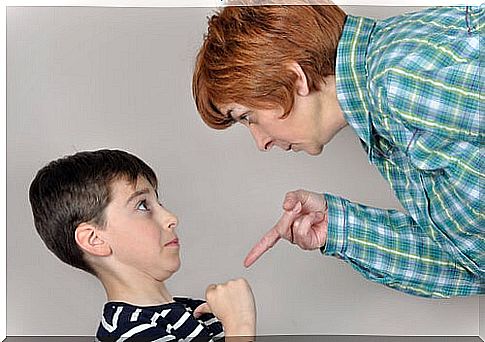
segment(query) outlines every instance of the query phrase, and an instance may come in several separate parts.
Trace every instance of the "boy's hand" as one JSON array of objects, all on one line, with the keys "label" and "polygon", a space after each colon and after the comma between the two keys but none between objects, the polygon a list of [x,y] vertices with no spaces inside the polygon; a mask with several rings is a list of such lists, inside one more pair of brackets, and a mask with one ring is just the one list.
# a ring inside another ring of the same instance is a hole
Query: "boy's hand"
[{"label": "boy's hand", "polygon": [[256,316],[254,297],[248,282],[243,277],[235,280],[231,280],[223,284],[215,285],[209,285],[206,291],[206,302],[195,309],[193,314],[196,318],[205,313],[211,313],[215,315],[223,325],[226,336],[255,336]]}]

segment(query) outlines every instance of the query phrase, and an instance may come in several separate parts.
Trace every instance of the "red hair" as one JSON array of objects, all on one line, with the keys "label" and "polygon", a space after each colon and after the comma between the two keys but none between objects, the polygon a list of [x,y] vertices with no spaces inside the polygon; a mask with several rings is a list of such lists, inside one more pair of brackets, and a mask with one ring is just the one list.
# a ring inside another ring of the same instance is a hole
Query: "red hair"
[{"label": "red hair", "polygon": [[291,111],[294,101],[294,85],[298,75],[289,68],[290,63],[297,61],[305,73],[310,91],[317,91],[326,76],[335,75],[335,64],[336,52],[345,19],[345,13],[337,6],[294,6],[268,6],[226,7],[211,17],[208,22],[208,30],[197,56],[193,75],[192,90],[197,109],[205,123],[215,129],[225,129],[233,123],[233,119],[220,111],[217,106],[232,103],[237,103],[250,108],[273,108],[281,105],[286,116]]}]

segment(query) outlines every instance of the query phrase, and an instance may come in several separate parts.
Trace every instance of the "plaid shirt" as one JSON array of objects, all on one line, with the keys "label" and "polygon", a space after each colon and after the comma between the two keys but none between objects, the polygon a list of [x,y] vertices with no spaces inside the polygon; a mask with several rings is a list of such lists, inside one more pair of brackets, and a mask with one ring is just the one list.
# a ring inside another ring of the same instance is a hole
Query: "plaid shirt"
[{"label": "plaid shirt", "polygon": [[359,136],[371,162],[391,185],[397,197],[407,212],[374,208],[354,203],[333,195],[325,194],[329,207],[328,240],[322,252],[345,260],[368,279],[410,294],[429,297],[462,296],[485,293],[485,226],[480,196],[483,180],[480,148],[484,137],[479,121],[484,69],[479,49],[484,40],[482,33],[484,5],[480,7],[456,8],[438,7],[378,21],[348,15],[338,48],[336,67],[337,97],[348,122]]}]

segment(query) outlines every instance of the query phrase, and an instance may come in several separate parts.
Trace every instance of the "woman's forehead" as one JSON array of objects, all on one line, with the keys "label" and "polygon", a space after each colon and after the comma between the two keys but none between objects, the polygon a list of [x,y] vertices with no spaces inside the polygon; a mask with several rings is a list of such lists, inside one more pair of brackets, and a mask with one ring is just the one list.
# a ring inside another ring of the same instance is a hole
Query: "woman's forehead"
[{"label": "woman's forehead", "polygon": [[219,109],[221,113],[233,116],[237,114],[243,113],[248,111],[248,108],[240,104],[236,103],[231,103],[227,104],[219,105]]}]

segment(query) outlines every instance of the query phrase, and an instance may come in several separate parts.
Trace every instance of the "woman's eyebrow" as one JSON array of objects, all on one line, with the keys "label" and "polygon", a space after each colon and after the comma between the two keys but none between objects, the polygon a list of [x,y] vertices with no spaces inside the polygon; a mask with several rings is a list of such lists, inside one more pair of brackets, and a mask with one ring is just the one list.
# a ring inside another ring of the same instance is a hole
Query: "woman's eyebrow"
[{"label": "woman's eyebrow", "polygon": [[239,120],[239,118],[234,117],[234,111],[233,109],[229,109],[226,113],[226,116],[229,120],[230,118],[231,124],[237,123]]},{"label": "woman's eyebrow", "polygon": [[237,110],[235,114],[235,112],[234,109],[230,109],[227,114],[235,121],[237,122],[240,121],[241,117],[248,113],[248,110]]}]

